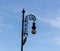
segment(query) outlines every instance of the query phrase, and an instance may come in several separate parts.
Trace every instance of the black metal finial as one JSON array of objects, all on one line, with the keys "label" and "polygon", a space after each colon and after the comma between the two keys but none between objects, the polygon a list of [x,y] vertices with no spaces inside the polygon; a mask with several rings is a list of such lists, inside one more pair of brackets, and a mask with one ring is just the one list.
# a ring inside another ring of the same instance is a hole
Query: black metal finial
[{"label": "black metal finial", "polygon": [[22,13],[25,13],[25,10],[23,8]]}]

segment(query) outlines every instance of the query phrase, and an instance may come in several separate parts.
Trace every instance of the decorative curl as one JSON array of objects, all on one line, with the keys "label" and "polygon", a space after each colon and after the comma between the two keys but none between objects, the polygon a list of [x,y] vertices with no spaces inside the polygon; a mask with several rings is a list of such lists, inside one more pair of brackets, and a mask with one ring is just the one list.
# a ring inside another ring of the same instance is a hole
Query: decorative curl
[{"label": "decorative curl", "polygon": [[24,36],[23,41],[23,45],[24,45],[27,39],[28,35],[28,19],[31,20],[33,20],[34,23],[36,21],[36,17],[34,15],[30,14],[26,16],[24,22],[24,29],[23,38]]}]

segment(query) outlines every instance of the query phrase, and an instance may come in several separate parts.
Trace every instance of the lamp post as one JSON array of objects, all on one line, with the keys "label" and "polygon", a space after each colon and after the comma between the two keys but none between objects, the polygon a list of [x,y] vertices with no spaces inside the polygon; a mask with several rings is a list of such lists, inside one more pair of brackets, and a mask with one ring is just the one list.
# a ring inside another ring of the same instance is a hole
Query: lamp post
[{"label": "lamp post", "polygon": [[21,41],[21,51],[23,51],[23,47],[27,39],[28,35],[28,19],[31,20],[33,20],[33,25],[32,23],[33,27],[32,25],[32,32],[31,30],[32,34],[35,34],[36,32],[36,28],[35,24],[36,18],[34,15],[31,14],[27,15],[24,19],[24,15],[25,11],[23,8],[22,13],[22,28]]}]

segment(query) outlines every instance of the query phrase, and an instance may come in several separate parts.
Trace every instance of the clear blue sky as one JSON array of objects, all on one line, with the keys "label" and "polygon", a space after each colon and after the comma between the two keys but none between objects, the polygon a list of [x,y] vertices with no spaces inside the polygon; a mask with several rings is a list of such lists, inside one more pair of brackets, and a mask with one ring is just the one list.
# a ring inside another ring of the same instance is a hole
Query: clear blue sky
[{"label": "clear blue sky", "polygon": [[26,11],[25,15],[32,14],[34,14],[36,16],[37,20],[36,21],[37,31],[36,35],[32,35],[31,32],[32,21],[29,21],[29,27],[28,31],[29,29],[29,34],[26,44],[24,46],[24,51],[60,51],[60,0],[0,0],[0,51],[20,51],[21,41],[21,27],[22,23],[21,25],[22,21],[21,23],[22,17],[22,13],[21,12],[24,7]]}]

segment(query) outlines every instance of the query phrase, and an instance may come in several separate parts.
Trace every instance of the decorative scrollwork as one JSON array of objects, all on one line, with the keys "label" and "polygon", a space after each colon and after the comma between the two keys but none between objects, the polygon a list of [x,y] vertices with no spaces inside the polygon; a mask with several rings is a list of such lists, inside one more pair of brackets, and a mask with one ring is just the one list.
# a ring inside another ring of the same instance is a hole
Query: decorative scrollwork
[{"label": "decorative scrollwork", "polygon": [[28,35],[28,19],[31,20],[33,20],[34,23],[36,21],[36,17],[34,15],[30,14],[26,16],[24,22],[24,27],[23,38],[23,45],[24,45],[27,39]]},{"label": "decorative scrollwork", "polygon": [[[26,16],[27,20],[29,18],[31,20],[36,21],[36,17],[34,15],[30,14]],[[26,18],[25,20],[27,21]]]}]

